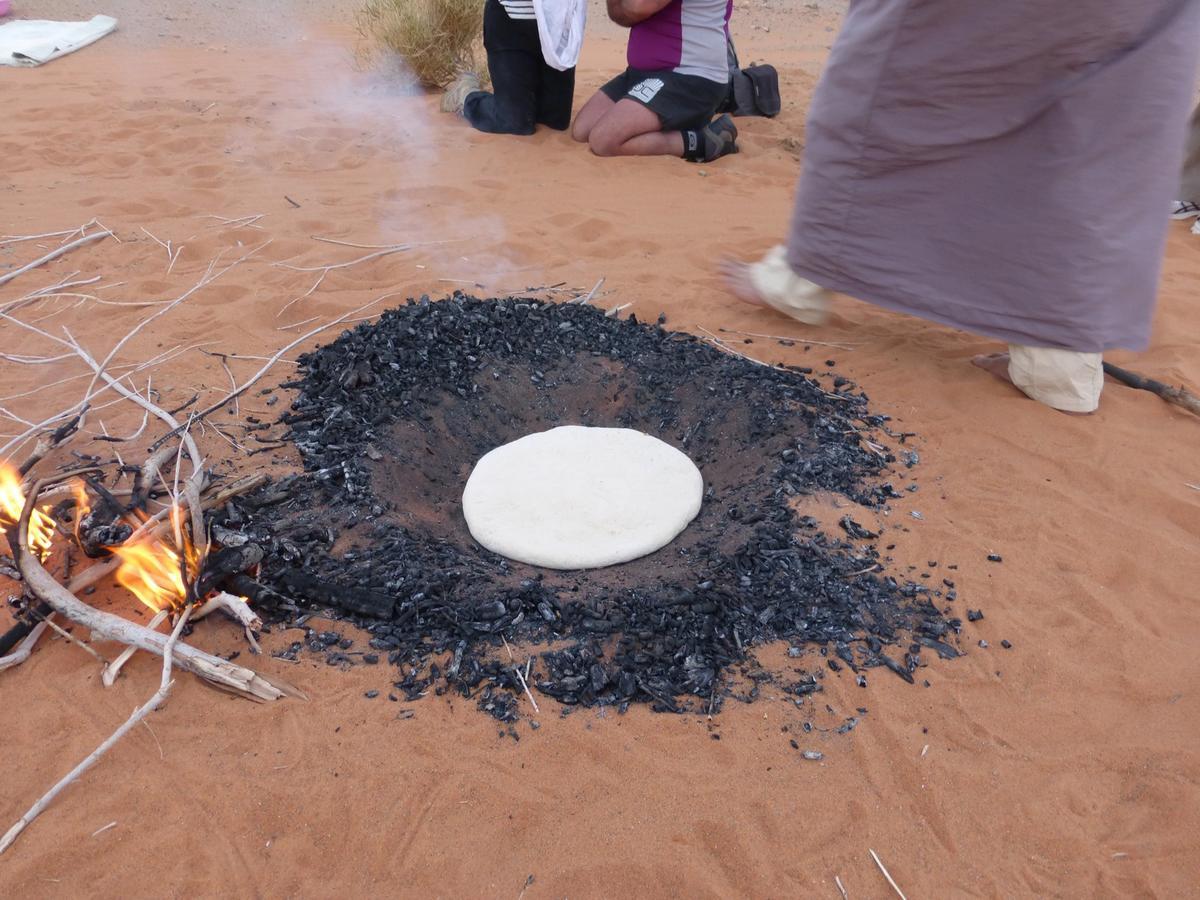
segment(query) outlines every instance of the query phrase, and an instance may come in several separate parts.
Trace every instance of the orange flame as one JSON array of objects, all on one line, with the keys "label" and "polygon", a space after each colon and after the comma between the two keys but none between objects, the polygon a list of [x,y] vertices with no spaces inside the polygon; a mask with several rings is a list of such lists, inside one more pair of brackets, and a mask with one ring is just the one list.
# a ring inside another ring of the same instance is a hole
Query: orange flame
[{"label": "orange flame", "polygon": [[[25,505],[26,499],[21,487],[21,479],[16,470],[6,465],[0,465],[0,522],[9,525],[15,525],[19,520]],[[50,551],[54,525],[53,521],[42,510],[34,509],[30,519],[28,537],[30,547],[39,558],[44,560]]]},{"label": "orange flame", "polygon": [[152,538],[144,538],[133,543],[113,547],[112,552],[121,561],[116,576],[117,582],[130,591],[149,608],[156,612],[173,606],[186,595],[179,555],[175,550]]},{"label": "orange flame", "polygon": [[[109,548],[121,562],[116,574],[117,582],[130,591],[144,604],[155,612],[177,606],[185,599],[187,592],[178,551],[160,540],[149,536],[143,536],[137,540]],[[182,510],[176,505],[170,510],[175,533],[184,545],[188,572],[194,573],[199,561],[195,551],[188,540],[182,526]]]},{"label": "orange flame", "polygon": [[91,508],[88,496],[81,482],[77,480],[73,480],[72,485],[76,503],[74,513],[74,534],[78,542],[80,539],[80,528],[83,521],[90,513]]}]

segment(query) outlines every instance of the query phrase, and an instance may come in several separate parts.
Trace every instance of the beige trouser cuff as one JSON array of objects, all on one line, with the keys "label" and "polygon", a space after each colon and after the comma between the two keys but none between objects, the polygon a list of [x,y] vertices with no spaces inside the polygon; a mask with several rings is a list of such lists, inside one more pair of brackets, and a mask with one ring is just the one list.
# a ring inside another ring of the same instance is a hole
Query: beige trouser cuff
[{"label": "beige trouser cuff", "polygon": [[1088,413],[1097,409],[1103,384],[1102,354],[1009,344],[1009,375],[1014,385],[1030,397],[1055,409],[1071,412]]},{"label": "beige trouser cuff", "polygon": [[832,293],[810,281],[795,274],[786,261],[786,249],[781,245],[773,248],[761,261],[750,266],[749,271],[751,281],[762,300],[771,307],[806,324],[821,325],[827,320]]}]

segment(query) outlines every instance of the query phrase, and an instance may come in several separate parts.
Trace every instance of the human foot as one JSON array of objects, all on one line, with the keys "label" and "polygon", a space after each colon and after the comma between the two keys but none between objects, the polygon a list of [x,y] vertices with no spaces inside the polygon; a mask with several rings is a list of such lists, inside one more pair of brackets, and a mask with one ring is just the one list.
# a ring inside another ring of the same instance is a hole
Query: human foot
[{"label": "human foot", "polygon": [[[1011,385],[1020,390],[1013,381],[1009,372],[1010,354],[1005,352],[974,356],[971,361],[974,365],[988,372],[1001,381]],[[1084,416],[1091,415],[1091,413],[1079,412],[1064,410],[1055,410],[1067,415],[1076,416]]]},{"label": "human foot", "polygon": [[781,245],[774,248],[760,261],[750,264],[728,259],[721,261],[720,269],[727,288],[740,300],[749,304],[769,307],[803,323],[811,325],[822,325],[827,321],[832,294],[819,285],[796,274],[787,261],[785,248]]},{"label": "human foot", "polygon": [[470,94],[481,89],[480,77],[473,71],[462,71],[457,78],[446,90],[441,101],[441,108],[443,112],[462,114],[466,97]]},{"label": "human foot", "polygon": [[738,299],[747,304],[758,306],[768,306],[754,284],[751,274],[750,265],[744,262],[730,258],[724,258],[719,264],[719,269],[726,288]]}]

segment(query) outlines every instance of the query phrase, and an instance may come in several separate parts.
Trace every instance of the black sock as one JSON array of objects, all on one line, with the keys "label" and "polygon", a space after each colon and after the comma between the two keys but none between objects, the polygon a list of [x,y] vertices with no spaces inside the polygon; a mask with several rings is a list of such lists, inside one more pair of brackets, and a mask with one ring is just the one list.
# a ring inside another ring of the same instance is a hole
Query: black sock
[{"label": "black sock", "polygon": [[705,161],[709,150],[705,134],[708,128],[702,129],[686,129],[681,132],[684,146],[682,158],[688,161],[697,162]]}]

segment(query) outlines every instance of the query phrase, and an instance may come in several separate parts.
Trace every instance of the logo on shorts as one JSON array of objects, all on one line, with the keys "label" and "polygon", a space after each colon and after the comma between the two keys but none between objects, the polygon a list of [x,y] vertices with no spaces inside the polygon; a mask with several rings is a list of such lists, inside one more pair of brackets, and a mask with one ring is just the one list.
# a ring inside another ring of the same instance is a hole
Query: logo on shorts
[{"label": "logo on shorts", "polygon": [[649,103],[664,86],[663,80],[656,78],[647,78],[638,83],[627,92],[630,96],[644,103]]}]

